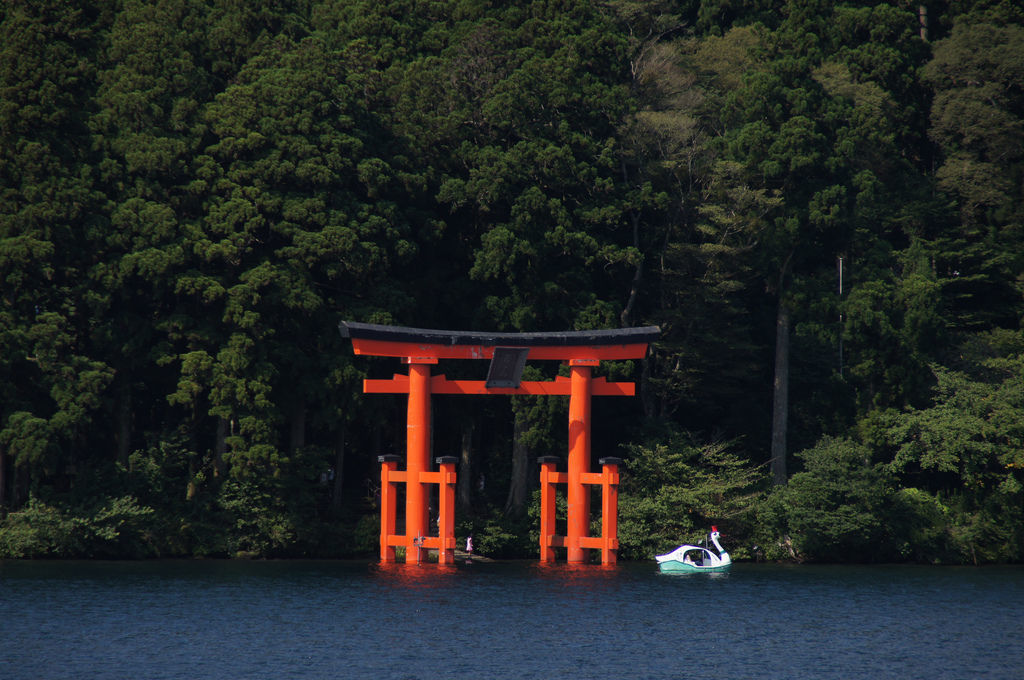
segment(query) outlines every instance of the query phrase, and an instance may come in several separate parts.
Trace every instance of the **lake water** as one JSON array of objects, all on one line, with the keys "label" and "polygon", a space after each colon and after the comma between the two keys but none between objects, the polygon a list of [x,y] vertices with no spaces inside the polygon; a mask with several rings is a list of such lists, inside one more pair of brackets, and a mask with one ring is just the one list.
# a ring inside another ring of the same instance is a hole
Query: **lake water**
[{"label": "lake water", "polygon": [[0,562],[0,678],[7,680],[96,679],[503,678],[844,678],[1024,678],[1024,567],[841,567],[735,564],[730,574],[660,575],[653,564],[629,563],[610,568],[527,562],[408,566],[355,562],[160,561],[133,563],[91,562]]}]

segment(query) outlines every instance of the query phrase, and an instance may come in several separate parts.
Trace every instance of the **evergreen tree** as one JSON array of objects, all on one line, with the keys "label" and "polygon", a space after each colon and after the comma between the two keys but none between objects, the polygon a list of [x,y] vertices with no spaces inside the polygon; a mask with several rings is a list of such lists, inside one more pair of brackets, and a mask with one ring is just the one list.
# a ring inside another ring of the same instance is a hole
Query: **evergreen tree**
[{"label": "evergreen tree", "polygon": [[950,312],[958,329],[981,330],[994,326],[1017,327],[1022,315],[1022,293],[1017,275],[1022,269],[1022,208],[1020,185],[1021,169],[1024,165],[1024,97],[1020,85],[1024,76],[1024,14],[999,3],[994,10],[972,12],[955,18],[950,35],[935,44],[934,57],[924,69],[924,76],[935,89],[929,133],[940,149],[941,159],[935,175],[938,187],[954,200],[956,220],[941,222],[942,230],[927,234],[935,253],[935,265]]},{"label": "evergreen tree", "polygon": [[298,43],[280,37],[241,71],[239,78],[206,109],[205,117],[216,140],[199,160],[205,167],[208,196],[204,219],[193,237],[198,269],[186,278],[209,293],[208,334],[203,345],[190,350],[208,369],[210,382],[209,413],[228,423],[225,460],[234,470],[274,468],[286,449],[275,422],[285,418],[292,433],[288,439],[297,449],[303,441],[307,399],[327,396],[322,376],[339,362],[325,348],[341,350],[339,341],[325,343],[324,333],[335,324],[324,322],[323,311],[357,317],[373,312],[373,288],[394,263],[415,252],[401,208],[387,199],[392,174],[386,161],[372,155],[378,144],[356,126],[366,118],[351,88],[344,82],[346,63],[311,36]]},{"label": "evergreen tree", "polygon": [[[108,424],[99,417],[103,394],[112,377],[112,368],[90,352],[89,287],[83,276],[89,266],[91,233],[102,226],[96,222],[100,204],[94,182],[95,171],[89,164],[86,119],[95,77],[92,61],[96,24],[103,20],[105,6],[58,2],[9,2],[0,18],[0,189],[0,279],[3,283],[0,312],[0,366],[4,386],[0,400],[0,505],[7,503],[6,490],[12,489],[11,504],[18,507],[46,476],[46,472],[73,473],[77,459],[87,458],[89,434]],[[15,469],[13,486],[5,471]]]},{"label": "evergreen tree", "polygon": [[[597,327],[616,324],[625,300],[638,252],[629,245],[615,153],[615,126],[629,106],[619,69],[624,45],[602,14],[582,2],[556,11],[542,2],[506,10],[498,27],[486,23],[461,46],[455,105],[472,131],[471,139],[460,144],[437,198],[453,210],[449,220],[462,238],[472,238],[473,266],[468,274],[485,286],[489,323],[506,330]],[[468,54],[476,49],[481,53],[484,78],[468,69]],[[593,276],[608,271],[614,276]]]},{"label": "evergreen tree", "polygon": [[103,213],[107,221],[92,240],[95,263],[87,274],[94,284],[91,302],[97,348],[116,372],[111,410],[114,416],[118,462],[126,466],[130,452],[141,445],[138,430],[169,434],[163,416],[166,394],[173,389],[173,377],[157,363],[165,360],[168,333],[173,336],[178,310],[174,283],[188,257],[184,237],[187,224],[198,220],[198,198],[191,171],[192,160],[201,147],[204,132],[198,113],[212,94],[214,82],[202,67],[204,5],[183,0],[158,3],[128,2],[120,9],[106,39],[95,99],[98,104],[90,122],[100,182],[107,200]]}]

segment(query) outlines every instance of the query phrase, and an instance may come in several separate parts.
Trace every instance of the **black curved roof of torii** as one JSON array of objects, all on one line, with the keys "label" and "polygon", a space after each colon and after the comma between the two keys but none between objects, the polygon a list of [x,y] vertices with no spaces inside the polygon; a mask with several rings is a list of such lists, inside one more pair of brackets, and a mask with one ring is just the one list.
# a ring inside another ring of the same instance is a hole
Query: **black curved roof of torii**
[{"label": "black curved roof of torii", "polygon": [[338,326],[342,336],[370,340],[420,343],[438,345],[522,346],[580,346],[619,345],[654,341],[660,334],[660,327],[650,326],[603,330],[518,333],[463,331],[428,329],[372,324],[348,321],[341,321]]}]

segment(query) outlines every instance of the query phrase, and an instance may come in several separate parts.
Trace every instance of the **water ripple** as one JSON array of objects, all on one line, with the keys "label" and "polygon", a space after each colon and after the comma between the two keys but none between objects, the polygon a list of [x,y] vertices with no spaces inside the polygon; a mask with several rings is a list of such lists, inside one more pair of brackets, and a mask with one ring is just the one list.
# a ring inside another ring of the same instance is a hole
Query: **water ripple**
[{"label": "water ripple", "polygon": [[536,564],[532,562],[459,565],[382,565],[354,562],[149,562],[145,563],[9,562],[0,564],[0,677],[10,680],[236,678],[383,678],[422,680],[453,678],[632,678],[656,680],[694,676],[839,679],[891,677],[1016,679],[1024,676],[1024,647],[1017,640],[1024,607],[1024,568],[852,567],[790,567],[738,564],[726,575],[661,576],[651,564],[627,564],[612,568]]}]

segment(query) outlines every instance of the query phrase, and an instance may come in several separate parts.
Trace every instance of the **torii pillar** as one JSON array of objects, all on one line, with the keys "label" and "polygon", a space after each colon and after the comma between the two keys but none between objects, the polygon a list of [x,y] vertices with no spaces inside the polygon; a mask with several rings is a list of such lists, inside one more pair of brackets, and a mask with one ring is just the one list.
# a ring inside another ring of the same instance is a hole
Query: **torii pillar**
[{"label": "torii pillar", "polygon": [[406,467],[407,474],[406,493],[406,535],[415,539],[425,537],[429,526],[428,505],[429,494],[425,492],[421,474],[429,471],[429,462],[431,439],[430,423],[431,419],[430,363],[420,360],[416,363],[409,363],[409,386],[407,416],[407,444]]},{"label": "torii pillar", "polygon": [[581,544],[581,538],[588,536],[590,516],[590,493],[583,481],[583,475],[589,472],[591,455],[591,390],[592,366],[597,364],[597,360],[570,360],[570,389],[568,435],[567,525],[567,562],[581,562],[586,560],[586,550]]},{"label": "torii pillar", "polygon": [[[390,380],[364,380],[364,393],[401,393],[408,394],[406,470],[398,470],[396,456],[382,456],[381,561],[396,561],[395,546],[405,546],[407,563],[425,561],[425,549],[438,548],[439,563],[454,562],[454,457],[439,457],[440,472],[429,470],[431,397],[435,394],[569,395],[568,472],[556,472],[557,459],[542,459],[540,560],[555,561],[555,547],[565,547],[567,562],[586,562],[590,548],[602,550],[602,564],[615,564],[617,553],[617,494],[619,458],[602,458],[602,473],[591,473],[591,396],[634,396],[636,387],[631,383],[610,383],[591,374],[601,360],[639,359],[645,356],[649,342],[661,332],[656,326],[613,330],[554,333],[481,333],[422,329],[340,322],[341,335],[351,338],[356,355],[399,357],[409,368],[408,375],[397,374]],[[491,363],[487,381],[447,380],[444,375],[431,375],[431,367],[441,359],[490,359]],[[552,381],[520,381],[526,359],[566,361],[570,368],[570,378],[559,377]],[[590,505],[588,485],[602,486],[602,537],[589,537]],[[567,484],[567,536],[555,536],[555,484]],[[429,536],[428,493],[424,485],[436,483],[440,485],[439,535]],[[405,535],[396,534],[397,484],[406,484]]]}]

